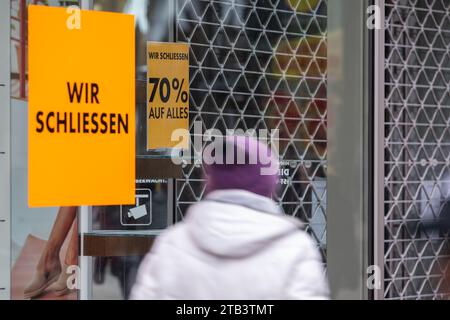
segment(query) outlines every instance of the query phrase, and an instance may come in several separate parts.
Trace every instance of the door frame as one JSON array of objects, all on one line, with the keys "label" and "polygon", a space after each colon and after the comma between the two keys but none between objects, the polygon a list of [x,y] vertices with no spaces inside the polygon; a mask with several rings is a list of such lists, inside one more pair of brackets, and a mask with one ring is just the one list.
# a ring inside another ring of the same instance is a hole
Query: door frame
[{"label": "door frame", "polygon": [[[90,213],[90,208],[87,206],[83,206],[78,208],[78,220],[79,244],[79,283],[78,299],[83,300],[89,300],[92,295],[92,289],[90,285],[91,281],[90,276],[92,273],[92,261],[91,257],[85,256],[83,251],[84,243],[84,239],[82,235],[88,232],[91,228],[91,224],[89,219]],[[93,5],[93,0],[81,0],[81,9],[86,10],[92,9]]]},{"label": "door frame", "polygon": [[384,118],[385,102],[385,27],[385,0],[375,0],[375,4],[380,10],[380,17],[379,15],[381,29],[374,31],[374,46],[373,50],[374,62],[374,72],[373,76],[374,82],[374,156],[374,177],[373,186],[374,190],[373,211],[374,216],[373,231],[373,244],[374,249],[373,253],[374,265],[378,267],[379,273],[379,287],[374,290],[374,300],[380,300],[384,299],[384,208],[384,181],[385,175],[384,164],[385,116]]},{"label": "door frame", "polygon": [[10,105],[11,101],[10,92],[10,78],[11,74],[10,57],[10,36],[11,14],[11,1],[0,1],[0,42],[2,50],[0,50],[0,149],[0,300],[6,299],[10,299],[11,267],[11,243],[10,232],[11,224],[10,220],[11,204],[10,194],[11,190],[10,141],[11,136],[10,127]]},{"label": "door frame", "polygon": [[332,299],[350,299],[363,300],[372,298],[372,294],[367,285],[369,266],[373,264],[373,234],[372,230],[373,216],[371,204],[373,200],[373,136],[372,93],[371,34],[367,27],[367,10],[371,0],[328,0],[328,7],[328,135],[327,216],[327,268]]}]

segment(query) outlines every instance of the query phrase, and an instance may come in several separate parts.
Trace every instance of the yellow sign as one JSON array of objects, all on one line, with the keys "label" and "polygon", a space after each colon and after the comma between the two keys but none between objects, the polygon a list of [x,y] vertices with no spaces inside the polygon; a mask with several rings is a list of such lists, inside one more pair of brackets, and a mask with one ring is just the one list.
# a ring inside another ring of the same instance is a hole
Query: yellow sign
[{"label": "yellow sign", "polygon": [[186,150],[189,146],[189,49],[188,44],[174,43],[170,43],[148,42],[147,47],[148,77],[147,100],[147,150],[160,149],[164,149],[177,147]]},{"label": "yellow sign", "polygon": [[135,48],[134,17],[130,15],[59,8],[40,6],[29,6],[29,172],[29,207],[95,205],[113,205],[134,203],[135,199]]}]

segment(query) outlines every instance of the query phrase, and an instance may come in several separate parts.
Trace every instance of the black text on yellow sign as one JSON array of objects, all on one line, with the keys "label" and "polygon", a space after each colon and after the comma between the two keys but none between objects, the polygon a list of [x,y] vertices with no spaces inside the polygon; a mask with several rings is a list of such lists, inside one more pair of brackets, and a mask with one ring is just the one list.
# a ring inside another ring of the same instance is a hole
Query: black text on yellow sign
[{"label": "black text on yellow sign", "polygon": [[189,48],[188,44],[176,43],[147,42],[148,81],[147,88],[147,150],[175,148],[174,147],[186,149],[189,147],[189,139],[183,135],[189,135]]}]

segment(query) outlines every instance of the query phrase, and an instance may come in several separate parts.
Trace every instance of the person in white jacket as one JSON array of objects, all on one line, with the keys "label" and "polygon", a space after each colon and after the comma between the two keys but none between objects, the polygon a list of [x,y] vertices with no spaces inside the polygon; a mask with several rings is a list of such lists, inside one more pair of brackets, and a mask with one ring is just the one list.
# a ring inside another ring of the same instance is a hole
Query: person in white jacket
[{"label": "person in white jacket", "polygon": [[[227,137],[225,145],[231,145],[234,152],[233,164],[204,164],[207,175],[206,198],[189,208],[184,220],[163,232],[156,240],[150,253],[146,256],[139,269],[136,282],[131,293],[131,299],[142,300],[164,299],[211,300],[323,299],[328,299],[329,292],[322,261],[315,244],[303,229],[301,222],[297,219],[284,215],[280,207],[270,198],[276,189],[278,178],[278,169],[268,174],[261,174],[261,169],[268,161],[246,161],[257,155],[269,155],[271,164],[278,163],[268,147],[252,138],[244,137]],[[238,162],[235,155],[243,151],[246,160],[243,164]],[[204,159],[211,160],[211,155],[204,155]]]}]

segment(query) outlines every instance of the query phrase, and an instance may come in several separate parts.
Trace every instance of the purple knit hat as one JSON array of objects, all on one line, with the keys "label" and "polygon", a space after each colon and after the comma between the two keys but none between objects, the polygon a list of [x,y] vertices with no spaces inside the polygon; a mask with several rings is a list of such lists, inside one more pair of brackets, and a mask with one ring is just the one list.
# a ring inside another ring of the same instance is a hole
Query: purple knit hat
[{"label": "purple knit hat", "polygon": [[203,161],[206,173],[206,194],[216,190],[239,189],[249,191],[270,198],[276,189],[279,178],[279,163],[277,158],[268,146],[254,138],[246,136],[227,136],[222,139],[217,139],[203,150]]}]

